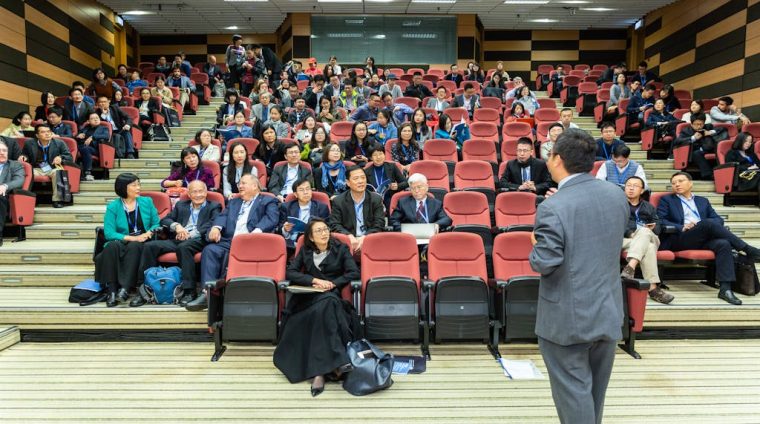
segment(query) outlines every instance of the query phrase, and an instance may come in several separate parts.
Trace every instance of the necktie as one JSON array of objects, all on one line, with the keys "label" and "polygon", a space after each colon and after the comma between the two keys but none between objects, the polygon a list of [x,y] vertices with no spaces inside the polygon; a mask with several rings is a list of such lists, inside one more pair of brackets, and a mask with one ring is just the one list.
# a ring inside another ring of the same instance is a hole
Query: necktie
[{"label": "necktie", "polygon": [[527,167],[523,167],[525,168],[522,168],[522,178],[523,182],[529,181],[527,180],[529,179],[528,174]]},{"label": "necktie", "polygon": [[268,106],[263,106],[262,109],[262,121],[265,122],[268,120],[268,115],[269,111],[268,110]]},{"label": "necktie", "polygon": [[426,221],[425,217],[424,216],[424,205],[422,201],[418,201],[418,207],[416,212],[416,216],[418,223],[425,223]]}]

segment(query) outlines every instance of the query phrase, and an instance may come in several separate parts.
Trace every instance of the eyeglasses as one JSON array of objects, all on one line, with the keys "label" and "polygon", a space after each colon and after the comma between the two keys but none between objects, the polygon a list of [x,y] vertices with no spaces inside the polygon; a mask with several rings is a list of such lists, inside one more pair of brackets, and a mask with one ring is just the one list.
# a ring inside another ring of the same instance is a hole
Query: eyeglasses
[{"label": "eyeglasses", "polygon": [[310,187],[301,187],[296,190],[297,192],[302,193],[312,192],[312,188]]},{"label": "eyeglasses", "polygon": [[320,227],[312,230],[313,233],[316,234],[328,234],[330,231],[328,227]]}]

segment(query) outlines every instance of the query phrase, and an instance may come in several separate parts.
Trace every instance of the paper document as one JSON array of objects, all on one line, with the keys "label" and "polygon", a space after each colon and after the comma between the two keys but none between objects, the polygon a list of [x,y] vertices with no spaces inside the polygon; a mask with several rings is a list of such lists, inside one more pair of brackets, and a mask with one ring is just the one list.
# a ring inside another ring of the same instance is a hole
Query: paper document
[{"label": "paper document", "polygon": [[509,378],[514,380],[521,379],[542,379],[544,378],[542,374],[531,360],[511,360],[504,358],[500,358],[499,361],[505,375]]},{"label": "paper document", "polygon": [[311,286],[288,285],[287,290],[292,293],[321,293],[327,291],[326,289],[318,288]]}]

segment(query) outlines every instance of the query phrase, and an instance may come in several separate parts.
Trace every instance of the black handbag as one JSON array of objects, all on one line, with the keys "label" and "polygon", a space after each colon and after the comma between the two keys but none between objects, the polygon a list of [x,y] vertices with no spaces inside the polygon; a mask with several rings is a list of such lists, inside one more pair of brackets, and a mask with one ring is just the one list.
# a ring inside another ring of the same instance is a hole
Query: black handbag
[{"label": "black handbag", "polygon": [[387,354],[365,339],[362,339],[347,343],[347,352],[351,365],[353,369],[347,373],[343,381],[343,389],[355,396],[361,396],[373,393],[390,387],[393,383],[391,376],[393,368],[394,359],[392,354]]},{"label": "black handbag", "polygon": [[70,183],[68,171],[61,167],[55,171],[57,172],[56,180],[56,188],[62,202],[68,204],[72,203],[73,199],[72,196]]},{"label": "black handbag", "polygon": [[747,257],[743,255],[736,254],[734,257],[735,267],[735,274],[736,278],[732,285],[732,289],[733,291],[744,295],[753,296],[760,292],[760,282],[758,279],[756,268],[754,262]]}]

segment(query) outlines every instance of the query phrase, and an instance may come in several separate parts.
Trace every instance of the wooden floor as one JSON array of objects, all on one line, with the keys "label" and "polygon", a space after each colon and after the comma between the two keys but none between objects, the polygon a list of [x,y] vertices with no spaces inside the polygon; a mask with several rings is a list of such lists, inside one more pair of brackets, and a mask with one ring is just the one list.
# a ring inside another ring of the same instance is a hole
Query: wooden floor
[{"label": "wooden floor", "polygon": [[[203,330],[206,326],[206,312],[189,312],[177,306],[145,306],[138,308],[130,308],[125,304],[115,308],[106,308],[104,303],[83,307],[68,302],[69,288],[55,287],[0,287],[0,326],[17,326],[23,330],[146,329]],[[663,305],[649,301],[645,317],[645,329],[654,329],[688,327],[751,327],[760,328],[760,295],[752,297],[739,295],[745,304],[741,306],[732,306],[717,298],[717,289],[694,282],[679,281],[669,283],[676,298],[671,305]]]},{"label": "wooden floor", "polygon": [[[80,423],[107,420],[114,423],[258,422],[359,423],[557,423],[548,381],[509,381],[482,345],[434,345],[426,374],[394,377],[395,384],[387,391],[360,398],[349,395],[333,382],[319,398],[310,397],[308,383],[291,384],[272,366],[270,346],[232,346],[218,363],[210,363],[211,343],[58,343],[52,344],[20,343],[0,352],[0,423]],[[638,348],[644,359],[635,360],[619,351],[607,396],[604,423],[759,423],[760,365],[760,340],[727,340],[723,341],[640,341]],[[542,372],[546,371],[535,345],[512,345],[502,347],[505,357],[533,359]],[[383,346],[393,353],[416,353],[414,346]]]}]

